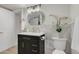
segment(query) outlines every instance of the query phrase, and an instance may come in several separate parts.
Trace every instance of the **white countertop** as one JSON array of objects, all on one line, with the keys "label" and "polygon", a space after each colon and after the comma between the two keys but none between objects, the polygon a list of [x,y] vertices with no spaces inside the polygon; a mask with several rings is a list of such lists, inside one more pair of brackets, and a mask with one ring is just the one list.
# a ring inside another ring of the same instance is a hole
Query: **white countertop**
[{"label": "white countertop", "polygon": [[41,32],[37,33],[38,32],[21,32],[23,33],[19,33],[17,34],[27,35],[36,36],[40,36],[46,33]]}]

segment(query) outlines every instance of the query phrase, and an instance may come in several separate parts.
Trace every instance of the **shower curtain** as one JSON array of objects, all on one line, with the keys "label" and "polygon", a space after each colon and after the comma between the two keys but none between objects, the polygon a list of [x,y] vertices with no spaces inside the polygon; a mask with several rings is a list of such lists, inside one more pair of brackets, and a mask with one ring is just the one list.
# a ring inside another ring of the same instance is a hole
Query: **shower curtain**
[{"label": "shower curtain", "polygon": [[73,33],[72,36],[72,42],[71,49],[75,51],[79,52],[79,17],[77,17],[74,22],[73,32],[72,30]]}]

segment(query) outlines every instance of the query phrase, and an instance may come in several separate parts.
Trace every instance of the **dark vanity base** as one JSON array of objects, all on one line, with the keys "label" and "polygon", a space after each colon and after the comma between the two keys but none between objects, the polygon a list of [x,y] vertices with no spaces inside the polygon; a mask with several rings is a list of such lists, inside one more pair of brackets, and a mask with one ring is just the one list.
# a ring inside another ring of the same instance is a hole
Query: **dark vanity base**
[{"label": "dark vanity base", "polygon": [[39,36],[34,36],[24,35],[18,34],[18,54],[44,54],[44,52],[45,48],[44,50],[45,46],[44,48],[45,45],[43,37],[45,37],[45,35],[44,34]]}]

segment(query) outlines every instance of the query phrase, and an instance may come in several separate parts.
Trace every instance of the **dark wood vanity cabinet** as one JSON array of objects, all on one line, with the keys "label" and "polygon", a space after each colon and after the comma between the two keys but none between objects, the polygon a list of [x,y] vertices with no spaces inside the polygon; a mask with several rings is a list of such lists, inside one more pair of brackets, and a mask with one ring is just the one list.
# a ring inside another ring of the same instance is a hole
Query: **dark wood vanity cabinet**
[{"label": "dark wood vanity cabinet", "polygon": [[45,46],[44,48],[45,44],[44,42],[45,40],[45,35],[43,34],[39,36],[28,35],[18,34],[18,54],[44,54],[44,50]]}]

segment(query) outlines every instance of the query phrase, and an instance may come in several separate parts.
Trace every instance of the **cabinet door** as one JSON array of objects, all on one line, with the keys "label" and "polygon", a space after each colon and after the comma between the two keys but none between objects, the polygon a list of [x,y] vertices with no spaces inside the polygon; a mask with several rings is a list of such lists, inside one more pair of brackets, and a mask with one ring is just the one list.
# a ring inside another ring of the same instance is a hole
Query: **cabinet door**
[{"label": "cabinet door", "polygon": [[32,47],[31,38],[30,37],[26,37],[22,39],[24,39],[24,54],[32,54]]},{"label": "cabinet door", "polygon": [[21,38],[19,38],[18,41],[18,53],[20,54],[24,54],[24,40]]}]

